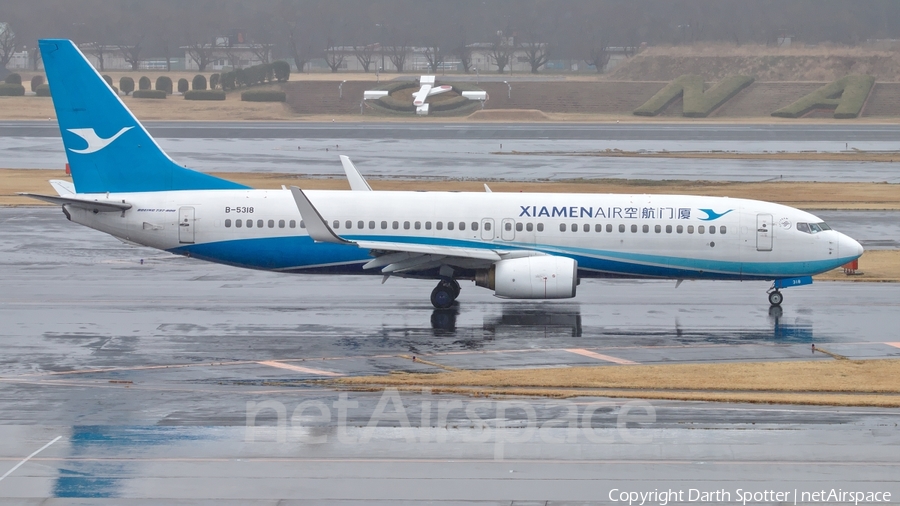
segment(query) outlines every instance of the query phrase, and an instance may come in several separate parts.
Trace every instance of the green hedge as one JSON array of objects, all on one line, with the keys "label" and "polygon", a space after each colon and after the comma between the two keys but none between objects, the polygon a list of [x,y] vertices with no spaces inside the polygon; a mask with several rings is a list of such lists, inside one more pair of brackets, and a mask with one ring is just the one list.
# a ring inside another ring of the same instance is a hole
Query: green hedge
[{"label": "green hedge", "polygon": [[25,92],[25,87],[20,84],[0,83],[0,96],[24,96]]},{"label": "green hedge", "polygon": [[184,93],[188,91],[189,89],[189,83],[187,79],[185,78],[181,78],[178,80],[177,87],[179,93]]},{"label": "green hedge", "polygon": [[875,81],[874,77],[866,75],[848,75],[818,89],[787,106],[777,110],[770,115],[777,117],[792,118],[798,118],[815,109],[834,109],[834,119],[848,119],[858,117]]},{"label": "green hedge", "polygon": [[187,100],[226,100],[226,92],[219,90],[192,90],[184,93],[184,98]]},{"label": "green hedge", "polygon": [[219,82],[220,78],[220,74],[216,73],[215,73],[210,76],[209,81],[209,88],[212,89],[217,89],[218,87]]},{"label": "green hedge", "polygon": [[121,78],[120,79],[120,89],[127,95],[134,91],[135,85],[133,78],[126,76]]},{"label": "green hedge", "polygon": [[249,90],[241,93],[241,101],[264,102],[286,102],[286,94],[284,91],[274,90]]},{"label": "green hedge", "polygon": [[291,67],[289,63],[283,60],[279,60],[272,63],[272,68],[275,79],[280,82],[284,82],[289,80],[291,69]]},{"label": "green hedge", "polygon": [[716,109],[748,86],[753,83],[754,78],[749,76],[730,76],[723,79],[705,92],[703,77],[698,75],[684,75],[675,79],[638,108],[633,111],[633,115],[644,116],[656,116],[664,111],[679,98],[683,98],[682,115],[688,117],[706,117]]},{"label": "green hedge", "polygon": [[138,89],[141,90],[151,90],[151,82],[148,76],[141,76],[138,82]]},{"label": "green hedge", "polygon": [[161,99],[165,99],[167,95],[164,90],[138,90],[133,92],[133,97],[136,98]]},{"label": "green hedge", "polygon": [[173,94],[173,84],[172,79],[166,76],[161,76],[156,79],[155,89],[159,91],[163,91],[168,94]]},{"label": "green hedge", "polygon": [[288,80],[290,75],[290,64],[284,61],[280,60],[273,63],[256,65],[245,68],[239,68],[229,72],[222,73],[219,79],[219,83],[224,90],[234,89],[238,87],[255,85],[269,83],[276,80],[282,82]]},{"label": "green hedge", "polygon": [[[429,104],[429,115],[435,114],[456,115],[469,113],[480,107],[480,103],[461,96],[462,91],[484,91],[479,87],[467,84],[456,83],[451,85],[454,91],[461,95],[448,100],[443,100]],[[389,95],[369,103],[377,108],[383,108],[390,112],[399,113],[414,113],[416,108],[411,101],[401,100]],[[419,83],[414,81],[390,82],[373,89],[386,91],[393,93],[406,89],[416,89],[420,87]]]},{"label": "green hedge", "polygon": [[195,75],[192,81],[192,90],[199,91],[207,90],[207,80],[205,76],[199,74]]},{"label": "green hedge", "polygon": [[4,80],[4,84],[22,85],[22,80],[21,75],[17,73],[11,73]]},{"label": "green hedge", "polygon": [[36,75],[32,77],[30,83],[31,91],[36,92],[39,86],[45,83],[45,79],[43,75]]},{"label": "green hedge", "polygon": [[51,97],[50,88],[48,84],[42,84],[37,86],[35,90],[36,96],[43,97]]}]

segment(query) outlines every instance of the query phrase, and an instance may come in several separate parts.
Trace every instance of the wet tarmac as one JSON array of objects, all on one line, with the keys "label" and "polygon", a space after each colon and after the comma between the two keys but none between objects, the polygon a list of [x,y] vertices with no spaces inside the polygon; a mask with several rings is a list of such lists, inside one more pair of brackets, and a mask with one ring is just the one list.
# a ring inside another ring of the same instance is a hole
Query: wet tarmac
[{"label": "wet tarmac", "polygon": [[[600,504],[619,500],[621,492],[681,491],[685,503],[691,491],[727,490],[735,503],[739,492],[772,490],[889,492],[900,498],[899,410],[632,401],[586,398],[572,400],[467,398],[435,393],[337,392],[307,380],[396,371],[437,372],[439,368],[403,357],[415,355],[435,364],[470,369],[724,361],[829,359],[810,345],[853,358],[900,357],[897,323],[900,289],[896,284],[820,283],[787,291],[783,311],[769,312],[763,283],[619,281],[583,281],[576,300],[560,302],[509,302],[494,298],[488,291],[465,284],[458,308],[436,312],[426,300],[432,284],[416,280],[288,275],[234,269],[122,244],[109,236],[69,223],[56,208],[0,209],[0,452],[0,497],[13,504],[117,504],[120,499],[145,499],[147,503],[274,504],[279,500],[333,504],[396,504],[436,501],[446,504]],[[870,215],[846,213],[847,227],[872,219]]]},{"label": "wet tarmac", "polygon": [[[611,149],[640,152],[685,151],[793,152],[808,151],[835,152],[849,150],[897,151],[900,126],[867,126],[845,127],[765,125],[747,126],[648,125],[518,124],[395,124],[241,123],[229,124],[149,122],[149,129],[163,148],[179,163],[203,171],[285,172],[310,177],[344,177],[338,155],[349,155],[365,175],[383,178],[445,178],[449,167],[459,179],[550,180],[579,178],[684,179],[747,181],[765,180],[900,182],[900,174],[891,163],[859,162],[666,159],[658,158],[616,158],[569,156],[560,153],[579,153]],[[0,165],[10,168],[60,168],[67,162],[55,122],[0,122]],[[555,154],[512,154],[516,152],[550,152]]]}]

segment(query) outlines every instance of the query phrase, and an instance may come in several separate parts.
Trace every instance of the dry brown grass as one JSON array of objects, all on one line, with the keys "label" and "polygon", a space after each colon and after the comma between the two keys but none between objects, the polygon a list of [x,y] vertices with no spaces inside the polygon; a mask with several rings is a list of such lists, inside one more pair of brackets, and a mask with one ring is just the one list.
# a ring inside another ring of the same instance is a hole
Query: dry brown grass
[{"label": "dry brown grass", "polygon": [[352,389],[378,389],[389,387],[416,390],[427,387],[434,392],[462,393],[469,395],[515,395],[561,397],[594,396],[697,400],[731,402],[769,402],[803,404],[900,406],[900,360],[886,359],[882,360],[848,361],[774,362],[614,366],[448,372],[431,374],[395,374],[380,376],[342,378],[329,383]]},{"label": "dry brown grass", "polygon": [[730,159],[776,161],[820,161],[900,163],[900,152],[880,151],[876,152],[856,151],[834,152],[774,152],[752,153],[717,151],[688,151],[670,152],[666,151],[649,153],[608,149],[603,151],[573,152],[543,151],[539,152],[499,152],[494,154],[525,155],[538,155],[557,156],[561,155],[595,157],[624,158],[676,158],[699,159]]}]

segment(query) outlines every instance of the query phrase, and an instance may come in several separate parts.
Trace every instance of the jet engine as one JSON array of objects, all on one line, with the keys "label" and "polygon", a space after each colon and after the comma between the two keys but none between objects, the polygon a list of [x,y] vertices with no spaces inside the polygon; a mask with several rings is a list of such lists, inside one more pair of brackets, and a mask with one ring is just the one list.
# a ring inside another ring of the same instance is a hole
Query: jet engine
[{"label": "jet engine", "polygon": [[476,285],[494,290],[497,297],[515,299],[548,299],[571,298],[575,296],[578,282],[577,269],[577,262],[569,257],[549,256],[535,256],[502,260],[495,263],[490,269],[477,271],[475,279]]}]

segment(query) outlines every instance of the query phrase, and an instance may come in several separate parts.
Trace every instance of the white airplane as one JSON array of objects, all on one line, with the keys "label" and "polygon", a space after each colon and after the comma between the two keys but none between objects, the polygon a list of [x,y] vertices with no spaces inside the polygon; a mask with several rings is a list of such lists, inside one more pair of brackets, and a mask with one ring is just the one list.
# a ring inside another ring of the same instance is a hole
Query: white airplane
[{"label": "white airplane", "polygon": [[431,192],[373,191],[346,156],[341,158],[351,186],[350,191],[257,190],[181,167],[166,155],[74,45],[68,40],[41,40],[40,46],[74,182],[51,181],[59,196],[26,195],[61,205],[67,219],[127,241],[195,258],[247,268],[296,273],[348,274],[367,273],[439,280],[430,297],[435,308],[448,308],[460,294],[459,280],[470,280],[506,299],[554,299],[574,297],[581,277],[613,277],[718,280],[773,280],[768,302],[777,307],[783,300],[781,288],[812,283],[812,275],[834,269],[861,256],[864,250],[856,240],[831,229],[815,215],[786,206],[753,200],[670,195],[496,193]]}]

